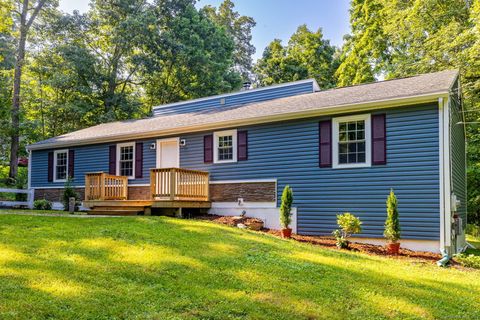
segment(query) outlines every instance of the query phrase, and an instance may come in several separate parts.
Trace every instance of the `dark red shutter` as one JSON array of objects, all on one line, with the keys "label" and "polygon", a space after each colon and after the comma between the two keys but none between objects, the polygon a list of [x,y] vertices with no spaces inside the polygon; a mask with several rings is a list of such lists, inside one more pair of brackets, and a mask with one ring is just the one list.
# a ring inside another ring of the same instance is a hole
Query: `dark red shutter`
[{"label": "dark red shutter", "polygon": [[319,167],[332,167],[332,124],[331,120],[327,120],[319,122]]},{"label": "dark red shutter", "polygon": [[48,155],[48,182],[53,182],[53,176],[54,156],[54,152],[49,152]]},{"label": "dark red shutter", "polygon": [[137,144],[136,142],[135,153],[135,178],[142,178],[143,176],[143,144],[142,142],[138,142]]},{"label": "dark red shutter", "polygon": [[386,114],[377,114],[372,116],[372,165],[382,165],[386,164]]},{"label": "dark red shutter", "polygon": [[70,178],[74,178],[74,168],[75,154],[74,150],[69,150],[68,153],[68,175]]},{"label": "dark red shutter", "polygon": [[112,145],[110,146],[109,147],[109,174],[116,175],[116,145]]},{"label": "dark red shutter", "polygon": [[205,136],[204,137],[204,162],[207,163],[212,163],[213,161],[213,135],[207,135]]},{"label": "dark red shutter", "polygon": [[246,131],[238,131],[237,136],[237,146],[238,160],[241,161],[248,160],[248,132]]}]

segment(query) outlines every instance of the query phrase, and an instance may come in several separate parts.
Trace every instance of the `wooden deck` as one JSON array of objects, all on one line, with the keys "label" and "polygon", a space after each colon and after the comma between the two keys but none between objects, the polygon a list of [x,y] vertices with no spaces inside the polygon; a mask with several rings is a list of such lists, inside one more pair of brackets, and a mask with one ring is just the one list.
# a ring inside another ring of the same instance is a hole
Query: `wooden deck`
[{"label": "wooden deck", "polygon": [[128,178],[123,176],[117,176],[108,174],[101,172],[87,174],[85,180],[85,199],[83,203],[84,207],[90,208],[89,214],[135,215],[138,214],[150,214],[153,209],[174,209],[181,215],[182,209],[186,208],[193,209],[207,209],[211,207],[211,203],[209,200],[209,174],[206,172],[177,168],[150,169],[150,199],[133,200],[128,198]]}]

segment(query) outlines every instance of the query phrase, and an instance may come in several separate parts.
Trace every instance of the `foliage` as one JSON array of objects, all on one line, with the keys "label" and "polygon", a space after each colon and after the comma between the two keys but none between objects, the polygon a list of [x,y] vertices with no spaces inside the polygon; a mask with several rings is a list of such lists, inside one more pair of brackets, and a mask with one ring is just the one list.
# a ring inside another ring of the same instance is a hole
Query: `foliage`
[{"label": "foliage", "polygon": [[75,206],[74,210],[78,212],[80,198],[78,194],[75,190],[72,184],[72,179],[68,178],[66,182],[65,182],[63,194],[62,198],[62,202],[64,207],[64,211],[69,211],[69,208],[70,198],[75,198]]},{"label": "foliage", "polygon": [[387,204],[387,218],[385,222],[385,227],[384,234],[385,238],[391,242],[397,242],[400,238],[401,233],[400,232],[400,224],[398,210],[398,202],[393,190],[392,188],[387,199],[386,206]]},{"label": "foliage", "polygon": [[467,224],[466,230],[466,234],[468,234],[474,237],[480,238],[480,226],[473,224]]},{"label": "foliage", "polygon": [[245,81],[251,77],[252,69],[252,56],[256,50],[252,43],[252,30],[256,24],[255,20],[251,17],[247,16],[241,16],[238,12],[234,11],[235,4],[230,0],[224,0],[221,4],[218,9],[209,5],[204,7],[203,10],[212,21],[224,28],[226,33],[234,39],[234,53],[233,57],[235,69],[240,73]]},{"label": "foliage", "polygon": [[480,250],[475,250],[476,254],[467,252],[456,255],[454,259],[462,265],[466,267],[480,269]]},{"label": "foliage", "polygon": [[39,199],[34,201],[34,209],[37,210],[52,210],[52,203],[49,201],[45,199]]},{"label": "foliage", "polygon": [[165,217],[135,217],[86,219],[9,215],[1,214],[0,219],[1,230],[0,245],[1,258],[0,271],[3,276],[0,282],[0,319],[107,319],[130,318],[155,319],[191,318],[226,319],[277,319],[335,318],[351,319],[416,318],[451,319],[454,314],[467,319],[479,319],[480,270],[439,269],[434,263],[418,263],[408,259],[394,259],[355,252],[337,251],[294,241],[284,241],[278,238],[198,220],[181,220]]},{"label": "foliage", "polygon": [[337,215],[337,223],[340,228],[332,232],[337,241],[337,247],[342,248],[348,248],[349,244],[348,238],[353,234],[360,233],[362,229],[361,227],[362,223],[359,218],[352,214],[347,212],[347,213]]},{"label": "foliage", "polygon": [[293,200],[293,192],[292,188],[288,185],[286,185],[282,193],[280,211],[280,223],[282,228],[285,229],[289,228],[289,226],[291,222],[291,211]]},{"label": "foliage", "polygon": [[330,88],[335,86],[333,74],[334,74],[337,64],[335,57],[335,48],[329,44],[329,40],[323,39],[323,34],[321,28],[314,32],[310,31],[306,25],[301,25],[291,37],[286,48],[282,45],[281,40],[276,39],[270,43],[264,51],[262,57],[257,63],[255,69],[259,81],[261,85],[268,85],[311,78],[315,78],[321,88]]}]

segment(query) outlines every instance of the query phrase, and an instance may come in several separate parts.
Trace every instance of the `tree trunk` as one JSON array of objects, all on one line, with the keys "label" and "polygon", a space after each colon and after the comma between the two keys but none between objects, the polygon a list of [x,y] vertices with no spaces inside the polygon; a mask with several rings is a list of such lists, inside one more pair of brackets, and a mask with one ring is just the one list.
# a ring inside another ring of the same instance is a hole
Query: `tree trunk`
[{"label": "tree trunk", "polygon": [[20,16],[20,36],[18,44],[17,52],[14,70],[14,76],[13,93],[11,117],[11,139],[10,160],[9,177],[15,180],[18,170],[18,154],[19,148],[20,126],[20,95],[21,83],[22,67],[24,62],[27,31],[27,23],[26,18],[28,10],[28,0],[24,0],[23,5],[22,12]]}]

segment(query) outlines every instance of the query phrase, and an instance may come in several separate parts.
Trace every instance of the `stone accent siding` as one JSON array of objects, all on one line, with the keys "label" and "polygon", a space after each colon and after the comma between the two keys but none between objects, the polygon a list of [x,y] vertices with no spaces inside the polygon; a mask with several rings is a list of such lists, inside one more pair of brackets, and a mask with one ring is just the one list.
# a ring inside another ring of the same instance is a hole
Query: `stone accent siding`
[{"label": "stone accent siding", "polygon": [[[63,188],[53,188],[51,189],[35,189],[34,195],[34,199],[37,200],[41,199],[45,199],[52,202],[62,202],[63,192]],[[84,200],[84,188],[75,188],[75,191],[79,194],[80,200]]]},{"label": "stone accent siding", "polygon": [[150,187],[151,186],[128,186],[128,200],[151,200]]},{"label": "stone accent siding", "polygon": [[236,202],[240,198],[247,202],[274,202],[276,199],[276,182],[250,182],[248,183],[232,183],[210,184],[210,200],[218,202]]}]

